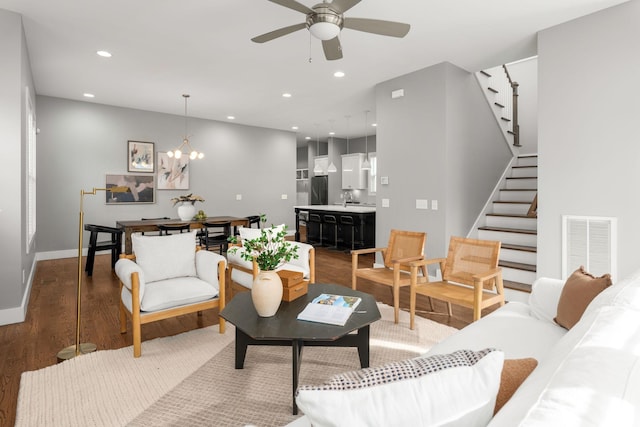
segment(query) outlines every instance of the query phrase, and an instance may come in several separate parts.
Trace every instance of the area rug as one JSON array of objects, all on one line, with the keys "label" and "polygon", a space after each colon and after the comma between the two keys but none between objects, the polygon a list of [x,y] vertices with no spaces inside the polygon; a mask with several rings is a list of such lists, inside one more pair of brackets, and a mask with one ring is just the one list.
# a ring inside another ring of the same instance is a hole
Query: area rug
[{"label": "area rug", "polygon": [[[291,415],[291,349],[287,347],[249,347],[243,370],[234,370],[234,328],[228,323],[227,334],[219,335],[216,327],[203,328],[176,336],[143,342],[143,357],[134,360],[131,348],[96,352],[37,371],[24,373],[21,379],[16,426],[54,425],[59,426],[194,426],[198,425],[239,426],[250,424],[260,427],[285,425],[298,417]],[[393,308],[379,304],[382,318],[371,326],[370,365],[375,366],[391,361],[419,355],[457,330],[419,317],[414,331],[408,330],[408,313],[401,312],[400,324],[393,324]],[[308,347],[303,350],[299,384],[318,383],[337,373],[360,368],[356,349]]]}]

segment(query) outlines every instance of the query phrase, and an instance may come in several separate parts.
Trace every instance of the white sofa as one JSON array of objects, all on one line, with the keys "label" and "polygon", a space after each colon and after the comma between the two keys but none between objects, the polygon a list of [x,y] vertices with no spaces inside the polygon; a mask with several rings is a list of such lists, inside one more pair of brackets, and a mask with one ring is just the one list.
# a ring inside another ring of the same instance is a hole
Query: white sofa
[{"label": "white sofa", "polygon": [[[578,323],[568,331],[553,322],[564,281],[541,277],[534,284],[528,303],[510,302],[489,315],[471,324],[432,348],[425,356],[450,353],[462,349],[479,350],[491,347],[503,350],[505,359],[534,357],[539,364],[489,423],[490,427],[541,426],[640,426],[640,272],[607,288],[590,303]],[[298,427],[311,425],[303,416],[289,425]]]}]

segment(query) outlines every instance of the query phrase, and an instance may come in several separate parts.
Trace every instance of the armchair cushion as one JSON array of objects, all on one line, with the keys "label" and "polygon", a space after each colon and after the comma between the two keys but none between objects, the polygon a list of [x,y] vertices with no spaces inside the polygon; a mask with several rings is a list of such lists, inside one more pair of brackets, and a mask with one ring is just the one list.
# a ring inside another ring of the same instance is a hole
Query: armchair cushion
[{"label": "armchair cushion", "polygon": [[492,417],[500,382],[504,356],[501,351],[488,349],[478,352],[462,350],[446,355],[438,355],[389,363],[375,368],[368,368],[334,376],[323,385],[315,386],[300,386],[297,391],[296,402],[314,426],[371,425],[485,426]]},{"label": "armchair cushion", "polygon": [[130,293],[132,289],[132,274],[136,272],[138,273],[139,283],[139,290],[140,298],[143,298],[146,286],[145,275],[141,267],[135,262],[129,259],[121,259],[116,262],[115,269],[116,274],[124,286]]},{"label": "armchair cushion", "polygon": [[204,250],[195,251],[195,264],[197,277],[213,286],[218,292],[219,288],[219,282],[217,266],[220,261],[224,262],[226,267],[227,260],[223,256],[213,252]]},{"label": "armchair cushion", "polygon": [[[213,298],[218,295],[218,289],[210,284],[196,277],[183,277],[168,279],[147,284],[145,294],[140,303],[140,310],[144,312],[152,312],[198,302]],[[129,311],[131,311],[132,297],[129,289],[123,286],[122,293],[122,301]],[[217,265],[210,267],[217,272]]]},{"label": "armchair cushion", "polygon": [[144,236],[136,234],[132,234],[132,246],[136,259],[136,263],[145,271],[146,284],[161,280],[179,277],[191,277],[196,276],[195,254],[196,240],[196,231],[165,236]]},{"label": "armchair cushion", "polygon": [[[244,242],[246,240],[253,240],[260,237],[262,233],[262,229],[258,228],[244,227],[239,227],[238,229],[240,236],[241,242]],[[281,224],[274,227],[274,232],[278,233],[283,230],[286,224]]]}]

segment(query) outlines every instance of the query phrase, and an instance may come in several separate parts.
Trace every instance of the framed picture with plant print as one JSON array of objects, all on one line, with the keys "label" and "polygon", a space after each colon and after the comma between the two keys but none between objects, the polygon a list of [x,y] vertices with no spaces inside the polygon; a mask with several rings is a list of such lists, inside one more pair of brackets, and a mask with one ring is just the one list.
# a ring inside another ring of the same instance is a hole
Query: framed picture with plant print
[{"label": "framed picture with plant print", "polygon": [[154,149],[154,142],[149,142],[129,140],[127,143],[127,172],[154,172],[154,160],[155,156]]},{"label": "framed picture with plant print", "polygon": [[107,174],[105,182],[106,194],[106,204],[144,204],[155,203],[155,174]]},{"label": "framed picture with plant print", "polygon": [[157,174],[157,190],[172,190],[177,189],[184,190],[189,189],[189,164],[190,160],[188,156],[181,156],[180,160],[173,157],[169,157],[166,152],[159,152],[157,156]]}]

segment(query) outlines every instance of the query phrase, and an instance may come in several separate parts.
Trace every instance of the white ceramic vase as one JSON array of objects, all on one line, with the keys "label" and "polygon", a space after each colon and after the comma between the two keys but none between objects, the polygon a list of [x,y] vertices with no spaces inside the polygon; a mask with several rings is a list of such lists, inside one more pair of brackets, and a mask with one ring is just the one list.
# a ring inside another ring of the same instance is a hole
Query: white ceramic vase
[{"label": "white ceramic vase", "polygon": [[260,271],[253,283],[251,291],[252,301],[257,312],[260,317],[271,317],[276,313],[281,303],[283,292],[282,282],[279,275],[274,271]]},{"label": "white ceramic vase", "polygon": [[196,214],[196,208],[194,204],[190,202],[183,202],[177,207],[177,212],[180,219],[184,221],[189,221],[193,219]]}]

